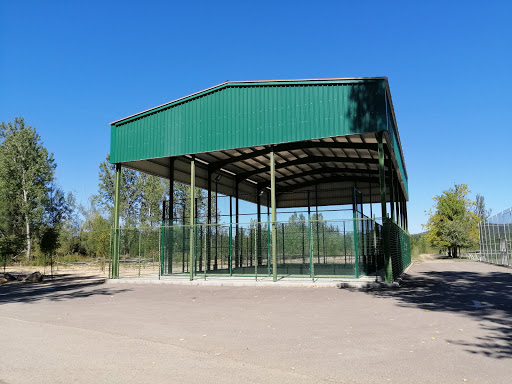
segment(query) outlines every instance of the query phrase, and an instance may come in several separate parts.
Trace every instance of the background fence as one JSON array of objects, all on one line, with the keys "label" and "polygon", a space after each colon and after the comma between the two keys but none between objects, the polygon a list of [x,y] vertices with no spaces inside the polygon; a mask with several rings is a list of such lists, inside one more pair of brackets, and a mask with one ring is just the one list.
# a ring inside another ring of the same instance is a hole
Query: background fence
[{"label": "background fence", "polygon": [[479,224],[480,253],[473,256],[476,260],[500,265],[511,266],[512,260],[512,208],[490,217],[483,222]]},{"label": "background fence", "polygon": [[[248,223],[177,225],[143,228],[119,228],[120,277],[143,276],[176,276],[189,277],[191,269],[196,277],[219,276],[271,276],[273,272],[271,243],[272,222],[252,222]],[[364,275],[384,275],[385,264],[384,235],[387,230],[392,239],[389,243],[394,276],[398,277],[410,262],[410,248],[408,235],[395,224],[387,221],[385,228],[374,220],[367,218],[336,220],[312,220],[279,222],[275,224],[276,237],[277,275],[281,277],[358,277]],[[194,257],[190,266],[190,255],[191,246]]]}]

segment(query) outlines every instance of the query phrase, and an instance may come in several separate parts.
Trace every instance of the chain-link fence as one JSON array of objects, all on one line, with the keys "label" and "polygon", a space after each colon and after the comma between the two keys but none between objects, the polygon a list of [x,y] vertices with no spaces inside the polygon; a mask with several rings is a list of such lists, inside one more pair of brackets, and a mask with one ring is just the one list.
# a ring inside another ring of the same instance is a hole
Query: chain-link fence
[{"label": "chain-link fence", "polygon": [[389,240],[389,249],[392,267],[393,280],[397,279],[411,263],[411,255],[410,236],[396,224],[390,220],[385,220],[385,233]]},{"label": "chain-link fence", "polygon": [[480,253],[473,256],[476,260],[499,265],[511,266],[512,262],[512,208],[490,217],[479,224]]},{"label": "chain-link fence", "polygon": [[[171,225],[141,229],[119,228],[119,276],[124,277],[154,275],[166,276],[170,275],[188,277],[192,268],[193,276],[272,276],[273,270],[271,241],[272,235],[272,222],[254,222],[247,223],[179,225]],[[300,220],[275,223],[277,276],[285,277],[358,277],[362,275],[383,274],[384,263],[383,240],[383,227],[369,217],[339,220]]]}]

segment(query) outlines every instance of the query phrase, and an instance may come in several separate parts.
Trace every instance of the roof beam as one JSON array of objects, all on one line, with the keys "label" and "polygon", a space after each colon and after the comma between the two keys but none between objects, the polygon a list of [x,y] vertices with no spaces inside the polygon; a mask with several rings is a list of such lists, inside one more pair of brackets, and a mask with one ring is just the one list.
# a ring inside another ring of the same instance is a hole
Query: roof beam
[{"label": "roof beam", "polygon": [[[328,174],[343,173],[358,174],[362,174],[379,175],[379,170],[370,171],[366,169],[362,170],[358,169],[343,168],[329,167],[326,168],[322,167],[322,168],[310,170],[310,171],[301,172],[300,174],[295,174],[288,176],[283,177],[276,179],[276,183],[283,182],[300,178],[308,176],[323,174],[327,173]],[[270,185],[270,181],[258,183],[258,189],[262,189],[267,187]],[[339,177],[339,175],[336,176]]]},{"label": "roof beam", "polygon": [[378,182],[378,177],[365,177],[343,176],[331,176],[331,177],[316,179],[311,181],[290,186],[286,187],[278,188],[277,193],[279,194],[293,191],[299,189],[322,184],[337,182],[356,182],[354,181],[371,183],[372,182]]},{"label": "roof beam", "polygon": [[[370,164],[378,164],[378,160],[372,159],[367,159],[344,157],[322,156],[306,156],[308,157],[299,158],[295,160],[290,161],[276,164],[276,170],[279,169],[286,168],[298,165],[314,163],[325,163],[329,162],[338,163]],[[270,167],[268,166],[263,168],[243,173],[236,175],[239,182],[256,175],[270,171]]]},{"label": "roof beam", "polygon": [[[274,153],[285,151],[312,148],[328,148],[349,149],[370,150],[377,151],[377,144],[369,143],[350,143],[328,142],[320,142],[307,141],[301,142],[286,143],[274,145]],[[245,153],[239,156],[233,157],[210,164],[209,166],[212,171],[219,169],[227,165],[270,153],[271,149],[270,146],[263,149],[254,151],[249,153]]]}]

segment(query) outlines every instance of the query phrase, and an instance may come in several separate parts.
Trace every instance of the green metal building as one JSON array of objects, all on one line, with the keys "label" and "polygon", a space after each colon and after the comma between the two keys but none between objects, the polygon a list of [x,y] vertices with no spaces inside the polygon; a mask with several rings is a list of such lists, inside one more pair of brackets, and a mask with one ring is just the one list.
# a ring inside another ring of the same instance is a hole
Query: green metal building
[{"label": "green metal building", "polygon": [[[167,203],[159,236],[160,275],[186,274],[192,279],[199,274],[248,274],[277,276],[337,276],[384,275],[388,281],[398,277],[411,260],[407,222],[408,178],[387,77],[362,78],[250,81],[230,81],[111,123],[111,163],[116,165],[116,198],[112,250],[112,277],[119,277],[120,234],[119,217],[119,190],[121,166],[171,180],[171,189],[176,180],[207,191],[207,216],[203,222],[198,222],[194,196],[190,198],[189,216],[185,222],[176,223],[172,199]],[[282,223],[282,237],[277,216],[279,210],[289,210],[307,206],[308,217],[290,233],[291,228]],[[331,223],[311,214],[311,207],[350,206],[351,218],[339,220],[331,215]],[[230,196],[230,222],[220,225],[212,213],[213,195]],[[243,229],[239,214],[239,200],[251,202],[256,206],[257,220]],[[372,207],[380,203],[380,212],[373,214]],[[302,244],[298,251],[289,243]],[[236,213],[232,213],[232,197]]]}]

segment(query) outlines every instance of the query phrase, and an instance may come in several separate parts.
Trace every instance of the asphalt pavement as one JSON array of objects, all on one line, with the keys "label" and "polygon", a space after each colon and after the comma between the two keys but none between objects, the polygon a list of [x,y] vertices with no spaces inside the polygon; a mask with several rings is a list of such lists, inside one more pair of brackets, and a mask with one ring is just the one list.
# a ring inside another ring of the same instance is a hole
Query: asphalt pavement
[{"label": "asphalt pavement", "polygon": [[512,270],[476,262],[429,262],[412,266],[398,288],[364,290],[328,288],[246,287],[127,284],[107,284],[95,277],[60,276],[56,281],[39,284],[7,284],[0,286],[0,320],[2,355],[0,359],[0,384],[30,383],[370,383],[510,383],[512,379]]}]

